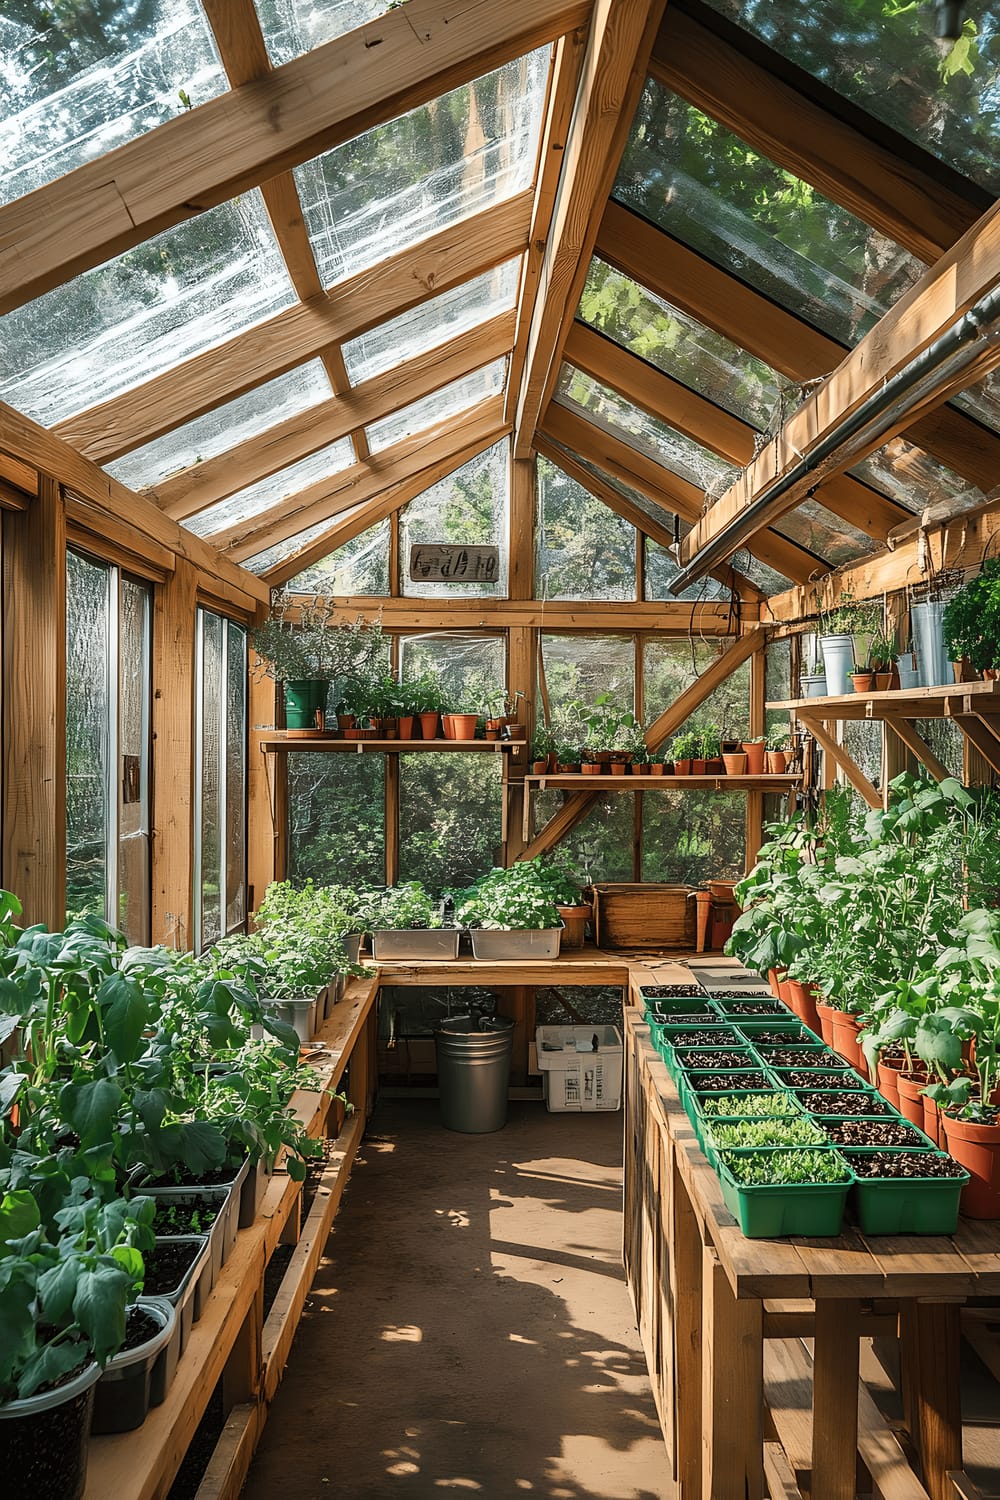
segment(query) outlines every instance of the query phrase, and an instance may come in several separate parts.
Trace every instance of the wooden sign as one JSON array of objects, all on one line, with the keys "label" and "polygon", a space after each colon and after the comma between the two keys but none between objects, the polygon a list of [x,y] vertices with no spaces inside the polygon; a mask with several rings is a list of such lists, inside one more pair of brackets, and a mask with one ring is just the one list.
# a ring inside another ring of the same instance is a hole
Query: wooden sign
[{"label": "wooden sign", "polygon": [[494,545],[432,544],[412,544],[410,549],[409,578],[414,581],[429,581],[451,583],[491,583],[497,581],[500,566],[499,547]]}]

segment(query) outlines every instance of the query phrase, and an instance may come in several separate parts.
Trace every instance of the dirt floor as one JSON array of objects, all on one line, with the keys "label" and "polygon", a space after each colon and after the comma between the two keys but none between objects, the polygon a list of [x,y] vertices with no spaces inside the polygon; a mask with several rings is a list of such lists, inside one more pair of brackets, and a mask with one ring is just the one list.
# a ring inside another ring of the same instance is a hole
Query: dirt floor
[{"label": "dirt floor", "polygon": [[382,1500],[469,1492],[493,1500],[532,1494],[558,1500],[665,1500],[673,1491],[620,1260],[622,1115],[549,1115],[541,1104],[512,1104],[508,1127],[495,1135],[465,1136],[441,1129],[435,1101],[394,1101],[379,1106],[362,1147],[243,1495],[251,1500]]}]

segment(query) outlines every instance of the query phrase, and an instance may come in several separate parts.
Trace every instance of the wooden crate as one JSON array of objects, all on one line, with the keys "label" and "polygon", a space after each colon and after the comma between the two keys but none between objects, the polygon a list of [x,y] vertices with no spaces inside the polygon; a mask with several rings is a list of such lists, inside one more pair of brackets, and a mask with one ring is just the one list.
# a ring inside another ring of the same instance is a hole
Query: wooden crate
[{"label": "wooden crate", "polygon": [[595,934],[597,946],[603,949],[694,948],[696,940],[696,903],[690,897],[692,887],[655,883],[601,883],[593,885],[595,916]]}]

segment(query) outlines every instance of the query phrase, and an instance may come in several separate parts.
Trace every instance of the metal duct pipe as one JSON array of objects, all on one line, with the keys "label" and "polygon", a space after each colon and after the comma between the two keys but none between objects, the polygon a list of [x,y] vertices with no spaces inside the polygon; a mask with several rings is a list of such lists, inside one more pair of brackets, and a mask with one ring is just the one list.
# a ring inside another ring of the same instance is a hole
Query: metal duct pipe
[{"label": "metal duct pipe", "polygon": [[873,393],[789,469],[770,484],[748,507],[737,515],[685,565],[669,585],[670,593],[679,594],[708,570],[728,558],[755,528],[752,523],[773,503],[811,477],[818,484],[828,471],[839,472],[862,450],[869,451],[890,428],[930,392],[953,381],[981,352],[981,340],[997,342],[1000,337],[998,329],[987,332],[1000,318],[1000,286],[986,295],[936,340]]}]

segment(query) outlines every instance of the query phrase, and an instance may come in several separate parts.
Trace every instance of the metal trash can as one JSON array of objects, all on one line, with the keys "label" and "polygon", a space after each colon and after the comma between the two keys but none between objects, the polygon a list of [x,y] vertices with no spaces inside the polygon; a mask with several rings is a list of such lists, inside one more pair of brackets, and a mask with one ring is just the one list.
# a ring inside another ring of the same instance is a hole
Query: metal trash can
[{"label": "metal trash can", "polygon": [[445,1128],[464,1133],[487,1133],[503,1129],[507,1119],[508,1088],[515,1022],[505,1017],[483,1017],[469,1014],[449,1017],[440,1023],[434,1032],[436,1051],[442,1122]]}]

